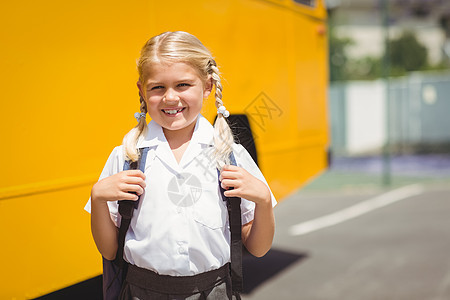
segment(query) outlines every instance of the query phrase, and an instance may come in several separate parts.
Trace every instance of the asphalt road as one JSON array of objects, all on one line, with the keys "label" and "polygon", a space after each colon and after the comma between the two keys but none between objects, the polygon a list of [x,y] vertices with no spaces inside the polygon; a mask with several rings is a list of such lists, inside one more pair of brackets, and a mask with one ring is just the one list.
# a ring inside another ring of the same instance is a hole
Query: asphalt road
[{"label": "asphalt road", "polygon": [[365,190],[314,192],[299,192],[278,205],[275,210],[277,227],[273,248],[265,257],[258,259],[247,256],[244,260],[244,278],[245,292],[242,299],[274,300],[289,299],[314,300],[439,300],[450,299],[450,184],[430,185],[419,184],[393,188],[396,192],[390,193],[386,190]]}]

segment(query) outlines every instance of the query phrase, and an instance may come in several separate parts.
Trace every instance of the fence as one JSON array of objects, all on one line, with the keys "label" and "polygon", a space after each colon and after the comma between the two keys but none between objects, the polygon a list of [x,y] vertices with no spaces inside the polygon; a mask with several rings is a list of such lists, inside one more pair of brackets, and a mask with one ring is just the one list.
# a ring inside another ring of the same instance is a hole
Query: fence
[{"label": "fence", "polygon": [[389,101],[387,101],[386,84],[383,80],[371,81],[358,81],[334,83],[329,86],[329,111],[331,130],[331,146],[333,154],[338,156],[378,154],[389,137],[391,149],[394,153],[441,152],[450,152],[450,72],[442,73],[413,73],[405,77],[391,79],[389,83]]}]

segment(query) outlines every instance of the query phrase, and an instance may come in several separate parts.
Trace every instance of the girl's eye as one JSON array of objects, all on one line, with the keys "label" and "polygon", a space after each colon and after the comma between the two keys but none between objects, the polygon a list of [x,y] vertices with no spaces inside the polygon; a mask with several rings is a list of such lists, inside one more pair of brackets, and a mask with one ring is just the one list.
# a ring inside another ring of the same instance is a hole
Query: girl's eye
[{"label": "girl's eye", "polygon": [[158,89],[163,88],[163,86],[155,86],[151,88],[151,90],[155,90]]},{"label": "girl's eye", "polygon": [[181,83],[179,84],[178,85],[178,86],[183,87],[190,86],[190,84],[186,83]]}]

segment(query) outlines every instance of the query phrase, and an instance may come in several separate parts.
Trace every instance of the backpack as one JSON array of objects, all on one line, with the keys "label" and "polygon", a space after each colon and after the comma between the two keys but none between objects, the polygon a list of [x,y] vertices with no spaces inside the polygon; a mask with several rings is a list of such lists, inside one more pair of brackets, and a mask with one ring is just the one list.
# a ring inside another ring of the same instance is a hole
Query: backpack
[{"label": "backpack", "polygon": [[[122,287],[125,280],[128,266],[123,259],[123,255],[125,239],[134,211],[138,206],[140,198],[136,201],[128,200],[122,200],[118,201],[119,206],[118,211],[122,218],[119,230],[118,241],[118,247],[115,259],[113,261],[103,258],[103,300],[118,300]],[[230,247],[231,257],[231,265],[230,272],[232,284],[233,294],[241,292],[243,288],[242,267],[241,213],[240,205],[242,199],[238,197],[225,197],[224,190],[219,183],[222,199],[227,202],[227,206],[231,235]],[[125,161],[123,170],[129,170],[140,169],[143,173],[145,170],[147,154],[150,148],[146,147],[140,149],[139,161],[135,162]],[[231,152],[230,159],[232,165],[236,165],[235,157]]]}]

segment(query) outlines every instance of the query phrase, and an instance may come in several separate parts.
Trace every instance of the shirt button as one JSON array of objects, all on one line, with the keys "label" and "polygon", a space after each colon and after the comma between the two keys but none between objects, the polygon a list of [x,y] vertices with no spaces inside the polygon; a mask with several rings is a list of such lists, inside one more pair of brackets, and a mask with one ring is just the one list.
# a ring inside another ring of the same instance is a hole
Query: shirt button
[{"label": "shirt button", "polygon": [[176,209],[177,213],[180,213],[178,214],[182,213],[182,208],[181,207],[177,207]]},{"label": "shirt button", "polygon": [[186,254],[186,249],[183,247],[179,247],[178,249],[178,253],[181,254]]}]

